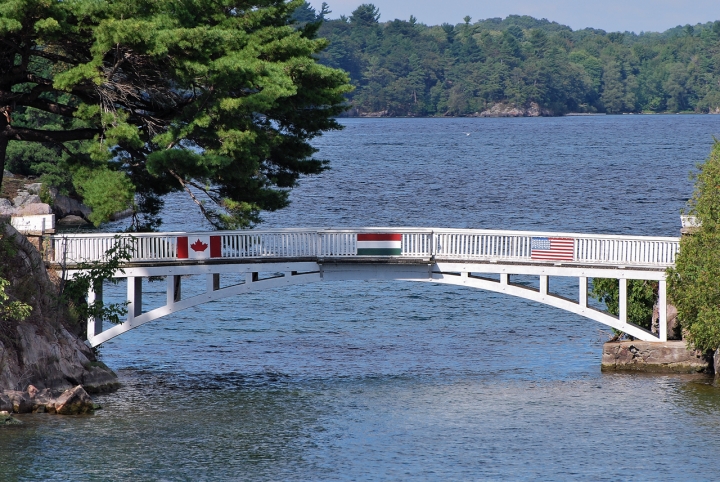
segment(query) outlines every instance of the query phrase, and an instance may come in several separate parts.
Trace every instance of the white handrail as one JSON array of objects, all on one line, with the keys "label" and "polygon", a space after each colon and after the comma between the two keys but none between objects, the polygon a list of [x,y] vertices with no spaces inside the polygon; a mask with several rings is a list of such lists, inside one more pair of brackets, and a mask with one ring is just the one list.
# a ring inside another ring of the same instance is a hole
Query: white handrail
[{"label": "white handrail", "polygon": [[[52,263],[73,265],[82,262],[102,261],[107,250],[121,242],[132,247],[132,262],[178,262],[178,238],[214,238],[214,256],[226,259],[266,258],[342,258],[358,256],[358,234],[381,233],[400,235],[400,254],[391,257],[410,258],[429,258],[470,261],[553,262],[600,265],[665,267],[673,265],[679,246],[679,238],[520,231],[430,228],[363,227],[359,228],[296,228],[243,231],[223,231],[200,233],[169,232],[165,233],[113,234],[101,233],[57,235],[50,236],[52,246],[48,259]],[[557,259],[538,259],[533,252],[533,238],[558,238],[572,241],[573,253]]]}]

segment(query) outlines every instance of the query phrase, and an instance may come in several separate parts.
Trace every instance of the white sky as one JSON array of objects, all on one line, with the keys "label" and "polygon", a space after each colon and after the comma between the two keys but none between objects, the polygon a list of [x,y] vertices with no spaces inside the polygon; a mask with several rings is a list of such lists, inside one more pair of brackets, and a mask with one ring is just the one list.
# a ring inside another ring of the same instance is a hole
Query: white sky
[{"label": "white sky", "polygon": [[[397,18],[407,20],[412,13],[419,21],[432,26],[446,22],[454,24],[461,23],[464,16],[469,15],[475,20],[496,17],[505,17],[511,14],[528,15],[538,18],[544,18],[569,26],[574,30],[590,27],[613,31],[662,31],[680,25],[703,23],[720,19],[720,0],[603,0],[595,2],[576,0],[392,0],[325,0],[332,11],[329,18],[338,18],[341,14],[348,15],[361,3],[372,3],[380,9],[382,22]],[[308,0],[317,10],[323,0]]]}]

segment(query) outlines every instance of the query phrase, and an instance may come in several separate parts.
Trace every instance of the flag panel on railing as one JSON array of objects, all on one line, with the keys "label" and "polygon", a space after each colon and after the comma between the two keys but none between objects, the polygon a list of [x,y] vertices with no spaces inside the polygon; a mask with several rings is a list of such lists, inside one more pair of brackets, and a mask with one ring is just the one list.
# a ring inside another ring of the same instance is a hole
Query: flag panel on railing
[{"label": "flag panel on railing", "polygon": [[531,259],[538,260],[569,261],[574,261],[574,238],[541,237],[531,237]]},{"label": "flag panel on railing", "polygon": [[177,259],[199,259],[218,258],[222,257],[221,246],[221,236],[201,236],[177,237]]},{"label": "flag panel on railing", "polygon": [[359,233],[357,236],[357,255],[362,256],[399,256],[402,252],[402,234],[380,233]]}]

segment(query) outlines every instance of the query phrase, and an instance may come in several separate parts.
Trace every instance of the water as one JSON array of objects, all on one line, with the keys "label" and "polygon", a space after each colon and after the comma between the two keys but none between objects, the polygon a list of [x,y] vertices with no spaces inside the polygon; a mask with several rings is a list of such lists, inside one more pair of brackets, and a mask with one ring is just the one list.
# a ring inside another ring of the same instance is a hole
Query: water
[{"label": "water", "polygon": [[[600,352],[609,331],[596,322],[524,300],[458,287],[416,283],[351,282],[307,285],[237,297],[181,312],[123,335],[101,347],[103,360],[118,371],[124,384],[120,391],[97,398],[105,408],[90,417],[21,416],[26,425],[1,430],[0,480],[328,480],[621,479],[631,474],[640,480],[715,479],[720,455],[720,389],[704,376],[650,376],[600,373]],[[680,211],[693,189],[687,174],[708,155],[713,135],[720,136],[720,118],[712,116],[611,116],[538,119],[345,119],[346,130],[319,138],[320,157],[332,159],[332,170],[302,182],[289,209],[265,215],[267,227],[316,226],[439,226],[677,236]],[[199,230],[208,228],[183,196],[174,196],[166,208],[166,230]],[[145,286],[147,303],[160,303],[162,286]],[[552,286],[562,290],[571,284],[561,281]]]}]

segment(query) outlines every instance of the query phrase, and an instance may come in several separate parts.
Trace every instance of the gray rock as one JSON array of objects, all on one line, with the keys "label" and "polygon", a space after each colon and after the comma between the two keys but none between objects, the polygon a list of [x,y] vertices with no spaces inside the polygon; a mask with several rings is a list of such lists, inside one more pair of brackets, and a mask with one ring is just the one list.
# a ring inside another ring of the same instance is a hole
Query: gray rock
[{"label": "gray rock", "polygon": [[15,413],[31,413],[33,406],[32,402],[28,396],[27,392],[15,391],[6,391],[4,395],[8,396],[12,405],[12,411]]},{"label": "gray rock", "polygon": [[5,412],[9,412],[13,410],[13,406],[11,401],[9,397],[3,393],[0,393],[0,412],[5,411]]},{"label": "gray rock", "polygon": [[27,193],[39,195],[42,185],[42,183],[31,183],[33,184],[29,184],[25,185],[25,190],[29,192]]},{"label": "gray rock", "polygon": [[4,178],[13,178],[15,177],[14,174],[6,170],[4,170],[3,175]]},{"label": "gray rock", "polygon": [[91,413],[94,409],[94,405],[90,397],[80,384],[77,386],[66,391],[55,400],[55,413],[62,415],[71,415]]},{"label": "gray rock", "polygon": [[720,348],[719,348],[715,351],[713,359],[714,373],[716,378],[720,377]]},{"label": "gray rock", "polygon": [[16,211],[15,207],[14,207],[10,201],[10,200],[4,198],[0,198],[0,215],[6,215],[10,216],[15,215]]},{"label": "gray rock", "polygon": [[85,219],[79,216],[73,215],[68,215],[56,220],[56,224],[71,226],[81,226],[89,224]]},{"label": "gray rock", "polygon": [[[667,340],[678,340],[682,339],[681,331],[678,316],[677,308],[671,304],[667,304]],[[658,334],[659,322],[659,309],[657,303],[653,309],[651,329],[651,332],[656,335]]]},{"label": "gray rock", "polygon": [[49,204],[41,203],[29,203],[31,204],[26,204],[17,209],[16,210],[16,215],[23,216],[52,214],[52,209]]},{"label": "gray rock", "polygon": [[[62,218],[71,215],[86,218],[92,213],[91,209],[76,200],[64,195],[55,194],[53,200],[53,209],[58,218]],[[53,191],[51,190],[51,196]]]},{"label": "gray rock", "polygon": [[16,207],[20,207],[25,206],[31,204],[40,204],[43,202],[42,201],[38,195],[34,194],[28,194],[28,195],[21,204],[16,204]]},{"label": "gray rock", "polygon": [[8,413],[0,412],[0,425],[18,425],[23,423]]},{"label": "gray rock", "polygon": [[17,207],[21,206],[30,195],[28,192],[24,191],[19,191],[16,196],[12,201],[15,207]]}]

